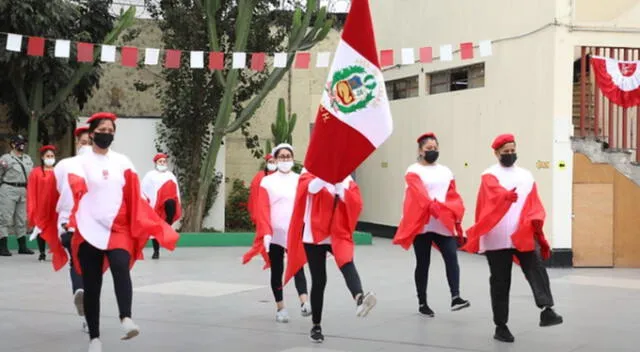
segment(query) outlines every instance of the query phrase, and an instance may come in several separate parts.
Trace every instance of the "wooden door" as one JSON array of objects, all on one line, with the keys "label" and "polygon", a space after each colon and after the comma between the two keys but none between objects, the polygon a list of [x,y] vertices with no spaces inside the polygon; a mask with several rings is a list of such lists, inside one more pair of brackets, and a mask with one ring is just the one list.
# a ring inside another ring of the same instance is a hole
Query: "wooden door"
[{"label": "wooden door", "polygon": [[613,215],[614,203],[614,183],[580,183],[573,185],[573,228],[572,232],[573,262],[574,267],[612,267],[614,263],[614,219]]}]

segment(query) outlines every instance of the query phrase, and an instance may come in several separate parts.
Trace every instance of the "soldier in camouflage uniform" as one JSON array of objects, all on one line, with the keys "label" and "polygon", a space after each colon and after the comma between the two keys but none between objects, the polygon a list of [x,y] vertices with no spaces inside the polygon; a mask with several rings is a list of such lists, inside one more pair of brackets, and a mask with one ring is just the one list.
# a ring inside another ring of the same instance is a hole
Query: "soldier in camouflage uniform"
[{"label": "soldier in camouflage uniform", "polygon": [[0,157],[0,256],[11,256],[7,244],[7,237],[9,233],[9,225],[13,223],[14,232],[18,238],[19,250],[18,254],[34,254],[34,252],[27,248],[26,241],[26,185],[29,174],[33,167],[33,163],[29,155],[24,153],[27,141],[20,135],[12,137],[10,145],[12,149],[9,153],[5,154]]}]

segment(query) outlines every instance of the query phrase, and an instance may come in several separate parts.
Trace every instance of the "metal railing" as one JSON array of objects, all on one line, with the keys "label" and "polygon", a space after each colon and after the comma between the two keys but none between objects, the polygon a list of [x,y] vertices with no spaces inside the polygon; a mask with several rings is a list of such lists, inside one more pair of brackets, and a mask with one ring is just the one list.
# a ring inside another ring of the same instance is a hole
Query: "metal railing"
[{"label": "metal railing", "polygon": [[579,64],[579,85],[577,89],[579,93],[579,111],[576,117],[575,107],[576,91],[574,87],[574,119],[578,117],[578,128],[576,132],[582,137],[593,137],[599,141],[604,142],[608,145],[608,149],[634,152],[636,162],[640,162],[640,153],[635,152],[640,149],[640,123],[640,111],[639,107],[624,108],[610,102],[600,91],[597,87],[593,71],[590,66],[590,56],[600,56],[614,58],[620,60],[640,60],[640,48],[600,47],[592,47],[582,46],[581,51],[581,56]]}]

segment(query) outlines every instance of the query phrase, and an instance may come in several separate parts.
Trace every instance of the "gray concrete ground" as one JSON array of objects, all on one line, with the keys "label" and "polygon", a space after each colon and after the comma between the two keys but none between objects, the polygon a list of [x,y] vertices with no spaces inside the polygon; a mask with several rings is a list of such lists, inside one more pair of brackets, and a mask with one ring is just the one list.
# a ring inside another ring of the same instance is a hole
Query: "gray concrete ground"
[{"label": "gray concrete ground", "polygon": [[[356,249],[356,261],[365,289],[375,290],[379,304],[366,319],[355,318],[355,306],[333,261],[328,262],[329,281],[327,288],[323,326],[326,337],[325,344],[315,345],[309,342],[310,318],[300,317],[295,290],[292,283],[286,288],[285,297],[292,319],[288,324],[277,324],[274,319],[275,310],[268,284],[268,272],[260,270],[262,263],[255,261],[243,267],[239,259],[247,248],[184,248],[172,253],[163,252],[160,261],[144,260],[133,269],[134,295],[133,318],[141,328],[141,336],[126,342],[119,341],[120,329],[110,273],[105,276],[102,298],[102,338],[104,351],[236,351],[291,352],[391,351],[396,352],[432,351],[638,351],[640,340],[640,270],[610,269],[550,269],[550,275],[557,309],[564,317],[565,325],[548,328],[538,328],[539,312],[519,268],[515,266],[512,289],[510,327],[516,338],[514,345],[494,342],[489,299],[488,268],[484,257],[461,253],[462,295],[473,303],[470,308],[457,312],[449,311],[450,301],[441,256],[434,251],[429,288],[429,303],[436,313],[435,319],[418,316],[413,281],[414,260],[412,253],[391,245],[389,240],[375,238],[373,246],[361,246]],[[74,314],[67,269],[53,273],[50,264],[37,263],[37,256],[14,256],[0,260],[0,351],[21,351],[78,352],[87,350],[88,337],[80,331],[80,318]]]}]

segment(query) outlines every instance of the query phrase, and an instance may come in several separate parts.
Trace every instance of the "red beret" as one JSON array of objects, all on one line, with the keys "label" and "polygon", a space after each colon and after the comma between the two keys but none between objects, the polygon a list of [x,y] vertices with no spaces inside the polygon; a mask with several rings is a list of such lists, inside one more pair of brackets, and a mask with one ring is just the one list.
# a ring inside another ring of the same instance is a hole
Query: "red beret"
[{"label": "red beret", "polygon": [[436,135],[432,132],[428,132],[423,134],[415,141],[418,143],[420,143],[423,139],[428,138],[432,138],[437,140],[437,139]]},{"label": "red beret", "polygon": [[88,126],[83,126],[76,128],[74,131],[74,135],[75,137],[79,137],[80,134],[88,132],[89,128]]},{"label": "red beret", "polygon": [[92,121],[100,119],[108,119],[114,122],[117,118],[115,114],[107,112],[100,112],[94,114],[87,120],[87,124],[90,124]]},{"label": "red beret", "polygon": [[57,150],[56,149],[56,147],[52,145],[43,145],[39,150],[40,153],[43,153],[50,150],[53,151]]},{"label": "red beret", "polygon": [[269,161],[269,160],[273,159],[273,155],[271,154],[266,154],[264,157],[265,161]]},{"label": "red beret", "polygon": [[514,143],[515,141],[515,137],[511,134],[501,134],[495,138],[491,146],[494,150],[500,149],[503,146],[508,143]]},{"label": "red beret", "polygon": [[153,161],[154,163],[158,161],[160,159],[164,158],[164,159],[168,158],[168,155],[164,153],[159,153],[154,156]]}]

